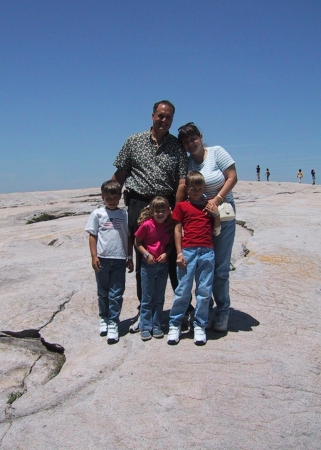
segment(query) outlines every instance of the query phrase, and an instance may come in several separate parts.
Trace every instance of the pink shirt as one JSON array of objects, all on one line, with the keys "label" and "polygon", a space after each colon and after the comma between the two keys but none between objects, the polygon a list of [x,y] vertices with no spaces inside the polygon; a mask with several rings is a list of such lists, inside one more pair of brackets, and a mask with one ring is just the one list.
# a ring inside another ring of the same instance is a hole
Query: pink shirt
[{"label": "pink shirt", "polygon": [[168,225],[163,224],[165,223],[160,224],[152,218],[143,222],[139,227],[134,235],[142,241],[144,246],[150,254],[154,256],[155,259],[165,252],[166,247],[172,239],[172,233],[168,231]]}]

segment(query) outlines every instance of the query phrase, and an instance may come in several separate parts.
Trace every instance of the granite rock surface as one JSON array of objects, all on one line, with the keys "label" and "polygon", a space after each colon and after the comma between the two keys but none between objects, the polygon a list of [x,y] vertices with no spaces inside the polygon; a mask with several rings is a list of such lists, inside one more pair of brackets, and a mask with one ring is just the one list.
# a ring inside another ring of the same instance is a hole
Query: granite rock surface
[{"label": "granite rock surface", "polygon": [[[120,327],[121,335],[119,344],[107,345],[106,338],[99,336],[95,278],[90,259],[87,234],[84,229],[89,213],[100,204],[99,189],[5,194],[0,194],[0,450],[106,449],[267,449],[321,449],[321,276],[321,186],[289,183],[239,182],[234,189],[238,224],[232,259],[230,285],[232,307],[227,334],[208,331],[208,343],[203,347],[194,346],[192,332],[185,331],[178,346],[168,346],[165,339],[142,342],[138,334],[128,334],[128,328],[137,313],[134,274],[128,274]],[[165,332],[173,295],[168,283],[164,313]],[[55,220],[37,221],[48,216]]]}]

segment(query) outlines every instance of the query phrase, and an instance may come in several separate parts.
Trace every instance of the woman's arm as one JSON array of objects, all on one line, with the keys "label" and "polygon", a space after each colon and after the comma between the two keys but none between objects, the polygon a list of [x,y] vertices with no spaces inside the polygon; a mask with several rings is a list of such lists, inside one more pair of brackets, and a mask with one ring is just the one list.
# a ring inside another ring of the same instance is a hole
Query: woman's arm
[{"label": "woman's arm", "polygon": [[209,200],[209,202],[214,201],[217,206],[221,204],[226,196],[228,195],[236,184],[238,180],[237,179],[237,174],[235,164],[234,164],[229,167],[223,172],[225,178],[225,182],[224,184],[218,193],[213,199]]}]

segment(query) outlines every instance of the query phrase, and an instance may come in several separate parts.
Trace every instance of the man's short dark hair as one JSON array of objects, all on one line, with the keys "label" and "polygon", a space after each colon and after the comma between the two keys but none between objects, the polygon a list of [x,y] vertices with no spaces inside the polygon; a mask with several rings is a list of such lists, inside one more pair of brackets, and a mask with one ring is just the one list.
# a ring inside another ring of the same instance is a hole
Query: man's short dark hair
[{"label": "man's short dark hair", "polygon": [[175,108],[174,106],[170,101],[166,100],[161,100],[163,101],[156,102],[154,105],[153,109],[153,113],[155,113],[157,109],[160,104],[165,104],[169,106],[173,109],[173,116],[175,113]]}]

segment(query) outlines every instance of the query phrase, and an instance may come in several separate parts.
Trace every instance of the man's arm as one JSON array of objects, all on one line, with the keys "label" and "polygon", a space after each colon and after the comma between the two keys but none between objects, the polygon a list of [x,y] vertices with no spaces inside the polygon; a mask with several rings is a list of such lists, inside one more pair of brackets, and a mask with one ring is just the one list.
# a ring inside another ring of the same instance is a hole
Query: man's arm
[{"label": "man's arm", "polygon": [[125,170],[118,169],[114,174],[112,177],[113,182],[114,181],[116,181],[121,185],[121,189],[122,188],[126,179],[127,173]]},{"label": "man's arm", "polygon": [[176,204],[182,201],[186,200],[187,196],[186,195],[186,191],[185,178],[181,178],[179,181],[179,182],[176,193],[176,200],[175,202]]},{"label": "man's arm", "polygon": [[132,240],[131,235],[128,235],[128,257],[126,265],[129,270],[129,273],[133,272],[133,268],[134,269],[132,257],[133,257],[133,244]]}]

